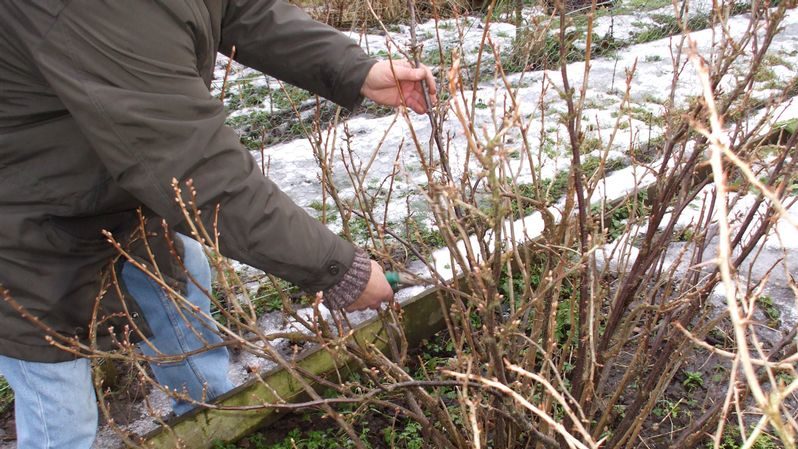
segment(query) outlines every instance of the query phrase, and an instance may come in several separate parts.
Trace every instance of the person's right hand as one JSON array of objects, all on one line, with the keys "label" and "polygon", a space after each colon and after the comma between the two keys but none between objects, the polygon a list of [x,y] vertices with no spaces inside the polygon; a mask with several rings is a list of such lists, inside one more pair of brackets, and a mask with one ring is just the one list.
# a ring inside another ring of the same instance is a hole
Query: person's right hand
[{"label": "person's right hand", "polygon": [[424,65],[418,68],[409,62],[398,60],[391,61],[383,60],[374,64],[368,73],[361,89],[361,94],[379,104],[396,107],[404,103],[415,112],[419,114],[427,113],[427,109],[424,91],[421,81],[425,81],[429,92],[430,100],[435,101],[436,89],[435,79],[430,69]]},{"label": "person's right hand", "polygon": [[393,291],[385,276],[382,268],[377,262],[372,260],[370,277],[364,290],[360,297],[347,307],[345,311],[349,312],[367,309],[378,309],[381,303],[386,302],[391,300],[393,296]]}]

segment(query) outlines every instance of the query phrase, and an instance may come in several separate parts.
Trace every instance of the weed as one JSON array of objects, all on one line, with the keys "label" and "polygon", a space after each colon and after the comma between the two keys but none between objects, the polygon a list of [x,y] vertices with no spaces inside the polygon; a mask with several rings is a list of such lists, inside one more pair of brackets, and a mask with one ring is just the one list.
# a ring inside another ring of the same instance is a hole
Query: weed
[{"label": "weed", "polygon": [[648,102],[646,103],[651,103],[659,105],[663,105],[666,101],[651,94],[647,94],[643,97],[643,101]]},{"label": "weed", "polygon": [[339,233],[342,237],[350,239],[358,244],[363,244],[369,240],[369,230],[370,226],[364,218],[356,216],[351,216],[348,221],[348,227],[351,234],[350,236],[344,235],[344,230]]},{"label": "weed", "polygon": [[264,99],[268,97],[271,90],[268,85],[255,85],[249,80],[242,80],[235,90],[226,97],[228,110],[236,110],[247,107],[254,107],[262,104]]},{"label": "weed", "polygon": [[375,57],[376,56],[387,59],[389,58],[392,59],[399,59],[403,56],[399,53],[394,52],[390,54],[385,49],[381,49],[375,53]]},{"label": "weed", "polygon": [[425,247],[438,248],[445,246],[446,244],[442,234],[437,230],[430,227],[420,218],[413,217],[407,219],[405,222],[405,235],[409,242]]},{"label": "weed", "polygon": [[764,83],[771,82],[777,79],[775,72],[773,69],[763,64],[758,69],[754,76],[754,81],[757,82]]},{"label": "weed", "polygon": [[[526,32],[518,33],[512,49],[509,53],[503,53],[501,56],[503,68],[509,72],[516,72],[527,70],[550,69],[558,66],[563,62],[569,63],[584,60],[585,53],[583,49],[578,48],[574,44],[578,37],[578,32],[569,32],[562,43],[557,35],[547,34],[541,43],[538,33],[527,30]],[[561,46],[565,46],[565,61],[561,60]]]},{"label": "weed", "polygon": [[616,10],[616,13],[624,12],[625,13],[629,13],[638,12],[642,10],[649,10],[656,9],[671,5],[671,2],[667,0],[627,0],[617,7],[621,11]]},{"label": "weed", "polygon": [[[591,177],[598,171],[601,166],[601,158],[594,156],[587,156],[582,162],[582,170],[586,177]],[[626,164],[624,160],[619,158],[609,159],[604,161],[604,172],[609,173],[623,168]],[[588,150],[593,149],[600,149],[602,144],[600,140],[596,139],[597,146],[593,147],[586,147]]]},{"label": "weed", "polygon": [[14,399],[14,395],[13,391],[8,383],[4,377],[0,376],[0,414],[4,413],[13,403]]},{"label": "weed", "polygon": [[686,379],[682,383],[682,384],[688,392],[693,390],[704,386],[704,382],[703,373],[696,371],[685,371]]},{"label": "weed", "polygon": [[394,108],[380,105],[370,100],[366,100],[358,111],[360,113],[370,115],[376,117],[382,117],[394,114],[396,111]]},{"label": "weed", "polygon": [[[728,425],[724,431],[717,449],[740,449],[743,447],[743,443],[739,428],[734,425]],[[771,437],[766,434],[762,434],[750,447],[753,449],[776,449],[780,447]],[[705,447],[708,449],[714,448],[713,442],[709,441]]]},{"label": "weed", "polygon": [[[649,25],[643,30],[635,34],[633,43],[642,44],[682,33],[682,28],[679,19],[674,16],[663,14],[655,14],[650,17],[657,23],[654,25]],[[685,24],[687,31],[695,31],[707,28],[710,24],[710,17],[706,14],[697,14],[688,18]]]},{"label": "weed", "polygon": [[661,399],[657,401],[657,406],[653,409],[652,413],[656,416],[660,418],[669,417],[673,418],[677,418],[681,412],[680,405],[680,401],[674,402],[668,399]]},{"label": "weed", "polygon": [[556,340],[559,344],[563,344],[576,335],[572,335],[579,331],[578,323],[573,322],[575,311],[575,307],[578,302],[578,292],[573,292],[573,289],[564,284],[561,296],[566,296],[560,300],[557,310],[554,335]]},{"label": "weed", "polygon": [[775,305],[771,296],[767,295],[762,295],[757,298],[757,302],[761,308],[768,320],[768,326],[775,328],[779,327],[781,313],[777,306]]},{"label": "weed", "polygon": [[660,126],[665,126],[665,119],[663,115],[653,113],[646,108],[638,105],[635,105],[628,108],[626,112],[628,116],[634,119],[645,123],[649,125]]},{"label": "weed", "polygon": [[[614,241],[626,230],[626,222],[630,219],[649,215],[650,207],[647,202],[648,198],[646,191],[640,191],[635,198],[631,198],[618,206],[604,212],[605,216],[605,234],[608,241]],[[599,212],[598,207],[600,206],[596,206],[591,210],[594,214]]]},{"label": "weed", "polygon": [[423,440],[421,433],[421,428],[419,424],[415,422],[412,422],[407,424],[404,428],[398,431],[392,428],[385,428],[383,431],[383,437],[386,444],[390,447],[399,447],[409,449],[421,449],[425,446]]},{"label": "weed", "polygon": [[676,240],[682,242],[689,242],[693,240],[694,236],[694,232],[690,226],[688,226],[678,231],[677,230]]},{"label": "weed", "polygon": [[426,54],[423,58],[422,62],[427,65],[432,66],[437,66],[441,65],[446,66],[451,66],[452,60],[452,52],[444,50],[442,54],[438,48],[434,48]]},{"label": "weed", "polygon": [[781,372],[776,375],[776,379],[777,383],[779,383],[784,386],[789,385],[796,380],[795,376],[785,372]]},{"label": "weed", "polygon": [[777,66],[782,66],[794,71],[795,66],[779,55],[770,53],[763,58],[762,64],[770,67]]},{"label": "weed", "polygon": [[275,108],[279,109],[288,110],[292,110],[292,105],[297,106],[305,100],[311,98],[311,94],[305,90],[289,85],[284,85],[284,89],[280,89],[272,92],[271,101]]},{"label": "weed", "polygon": [[297,429],[292,429],[283,440],[269,444],[262,434],[255,434],[248,437],[243,440],[238,444],[215,442],[212,449],[236,449],[240,447],[245,447],[251,449],[326,449],[332,447],[347,448],[350,444],[343,435],[341,431],[335,428],[320,430],[311,430],[304,433]]}]

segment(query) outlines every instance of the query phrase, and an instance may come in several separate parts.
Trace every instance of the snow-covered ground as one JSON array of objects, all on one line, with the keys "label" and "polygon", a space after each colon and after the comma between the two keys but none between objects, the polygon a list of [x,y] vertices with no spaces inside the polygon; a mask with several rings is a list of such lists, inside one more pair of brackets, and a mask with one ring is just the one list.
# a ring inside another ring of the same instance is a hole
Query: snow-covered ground
[{"label": "snow-covered ground", "polygon": [[[622,158],[632,148],[657,138],[663,131],[659,119],[666,113],[674,71],[671,55],[680,51],[686,54],[687,44],[677,36],[620,49],[615,56],[595,59],[591,62],[583,121],[590,126],[586,137],[598,139],[615,152],[610,154]],[[368,161],[379,142],[383,141],[365,184],[377,185],[390,174],[398,151],[401,170],[394,188],[401,197],[427,183],[417,152],[408,139],[410,126],[424,145],[429,141],[431,127],[427,117],[411,114],[408,121],[391,116],[383,117],[356,116],[348,120],[347,126],[352,138],[349,143],[351,149],[360,160]],[[560,97],[562,82],[559,70],[513,73],[506,78],[514,85],[520,86],[516,93],[522,119],[529,125],[528,137],[534,151],[541,153],[541,163],[534,168],[546,179],[569,167],[569,159],[561,153],[567,135],[565,127],[556,118],[567,108]],[[271,177],[298,203],[307,207],[321,199],[320,172],[308,168],[317,166],[310,143],[304,139],[297,139],[266,148]],[[798,12],[791,10],[783,22],[784,30],[772,45],[771,53],[778,56],[780,64],[770,67],[777,79],[785,81],[794,76],[798,60],[798,51],[792,38],[798,31]],[[480,84],[477,92],[476,127],[486,127],[488,136],[496,133],[496,114],[501,115],[506,100],[504,87],[499,80],[491,79]],[[473,55],[485,29],[475,24],[476,18],[464,18],[462,27],[449,26],[439,31],[444,42],[455,41],[461,33],[467,55]],[[463,173],[467,150],[467,143],[456,117],[450,113],[444,127],[453,136],[449,149],[450,164],[455,176]],[[680,68],[673,100],[674,108],[680,108],[701,92],[692,63]],[[515,144],[508,142],[508,166],[521,183],[531,180],[530,165],[522,153],[510,151]],[[492,42],[498,46],[509,46],[514,35],[514,26],[495,23],[489,27]],[[718,38],[711,29],[690,33],[701,55],[710,55],[713,42]],[[340,160],[337,160],[334,180],[344,197],[353,195],[353,188]],[[728,32],[733,36],[742,36],[749,22],[749,16],[745,14],[728,20]],[[568,75],[571,86],[581,86],[585,70],[582,61],[568,65]],[[368,35],[366,40],[373,54],[385,52],[386,37]],[[622,108],[625,92],[625,72],[635,66],[629,104]],[[405,212],[403,200],[389,207],[391,220],[399,222]],[[765,99],[774,95],[769,83],[758,83],[755,95]],[[462,98],[455,99],[465,108],[471,100],[472,91],[466,90]],[[343,129],[337,131],[337,149],[345,147]],[[419,35],[432,34],[424,31],[435,24],[429,22],[419,26]],[[235,71],[234,77],[252,76],[252,70]],[[618,21],[627,16],[597,20],[601,29],[608,20]],[[391,32],[393,41],[404,43],[408,40]],[[726,89],[733,80],[729,77],[721,87]],[[467,169],[479,169],[474,162]],[[613,133],[619,120],[622,125]],[[518,135],[510,132],[510,140]],[[425,43],[431,45],[432,36]],[[223,73],[223,60],[219,70]]]},{"label": "snow-covered ground", "polygon": [[[600,140],[613,158],[625,158],[631,149],[659,136],[664,131],[657,120],[641,120],[647,111],[652,118],[665,115],[674,76],[672,55],[687,50],[680,36],[639,44],[633,44],[591,62],[583,121],[590,124],[587,137]],[[406,196],[415,194],[428,180],[421,169],[419,157],[408,138],[411,126],[421,143],[429,142],[430,125],[427,117],[411,115],[407,118],[355,116],[347,121],[350,148],[357,157],[367,162],[379,142],[383,142],[365,182],[374,186],[390,175],[399,151],[400,174],[395,187],[399,199],[388,206],[390,220],[399,221],[406,212]],[[508,74],[508,81],[517,87],[516,96],[523,121],[529,125],[529,137],[533,150],[540,153],[540,164],[535,160],[535,168],[543,178],[549,178],[569,167],[569,158],[562,153],[567,132],[555,117],[566,110],[560,95],[562,79],[558,70]],[[265,149],[271,178],[298,203],[314,213],[310,206],[321,199],[320,174],[310,143],[306,139],[298,138]],[[455,50],[461,54],[465,65],[474,63],[486,26],[484,19],[466,16],[458,21],[451,19],[441,21],[436,31],[434,22],[419,24],[418,34],[426,56],[435,55],[439,35],[445,54]],[[594,24],[594,35],[628,41],[655,24],[654,15],[674,15],[673,7],[667,6],[654,11],[599,17]],[[783,22],[782,30],[771,45],[771,54],[778,56],[779,63],[771,67],[776,81],[785,81],[795,76],[798,65],[798,10],[789,10]],[[502,81],[485,78],[476,91],[476,123],[490,136],[496,133],[495,113],[501,116],[506,100]],[[617,198],[651,178],[651,172],[643,167],[631,166],[609,175],[592,199]],[[352,35],[370,53],[377,56],[397,55],[396,45],[406,46],[410,40],[407,26],[386,34]],[[478,169],[476,165],[465,166],[467,144],[455,115],[450,112],[444,126],[451,137],[448,159],[456,177],[466,169]],[[677,109],[700,93],[694,68],[688,64],[680,71],[672,103]],[[228,81],[231,96],[240,85],[277,87],[277,83],[249,69],[235,65]],[[243,354],[231,367],[230,376],[238,385],[252,377],[249,372],[270,369],[273,363]],[[781,248],[795,249],[798,239],[793,225],[780,222],[777,228],[782,239],[778,245],[775,235],[765,246],[770,259],[784,256]],[[509,50],[515,35],[515,26],[504,23],[492,23],[487,28],[492,43],[503,50]],[[518,177],[518,182],[528,182],[531,177],[530,164],[522,152],[509,151],[505,163]],[[711,29],[690,33],[703,57],[711,57],[713,43],[718,37]],[[156,428],[156,420],[147,416],[144,404],[138,406],[142,417],[128,426],[127,430],[140,434]],[[297,328],[276,313],[261,318],[263,328],[276,332]],[[538,216],[515,223],[519,234],[531,239],[543,228]],[[344,196],[352,196],[353,189],[340,160],[336,160],[335,181]],[[785,307],[783,322],[795,324],[798,320],[795,303],[787,304],[788,291],[774,292]],[[742,35],[749,23],[749,16],[745,14],[728,19],[727,32],[733,36]],[[154,390],[148,397],[149,406],[162,414],[168,413],[170,406],[165,394]],[[568,64],[567,72],[572,86],[580,86],[585,73],[584,62]],[[120,442],[110,429],[103,428],[95,448],[116,448]],[[790,103],[783,105],[773,122],[798,116],[798,107]],[[635,65],[629,104],[623,107],[626,73]],[[239,116],[273,110],[275,105],[261,104],[234,112]],[[773,96],[773,82],[755,85],[755,95],[765,99]],[[443,252],[435,255],[440,272],[452,271],[444,264],[450,259]],[[473,93],[467,90],[462,97],[452,98],[463,107],[467,107]],[[798,257],[791,251],[784,260],[788,267],[798,267]],[[355,324],[372,316],[367,312],[358,312],[349,317]],[[706,11],[710,4],[705,1],[692,5],[692,14]],[[517,130],[505,140],[508,147],[519,147]],[[418,287],[400,291],[399,299],[411,297],[422,288]],[[338,128],[336,145],[339,149],[345,145],[342,125]],[[221,57],[217,69],[217,81],[223,78],[226,61]],[[789,211],[798,219],[798,207]],[[533,17],[536,11],[526,11],[526,17]],[[488,55],[485,64],[492,64],[492,55]],[[692,218],[684,215],[685,227]],[[12,448],[14,444],[4,444],[0,448]],[[754,266],[753,271],[761,275],[761,269]]]}]

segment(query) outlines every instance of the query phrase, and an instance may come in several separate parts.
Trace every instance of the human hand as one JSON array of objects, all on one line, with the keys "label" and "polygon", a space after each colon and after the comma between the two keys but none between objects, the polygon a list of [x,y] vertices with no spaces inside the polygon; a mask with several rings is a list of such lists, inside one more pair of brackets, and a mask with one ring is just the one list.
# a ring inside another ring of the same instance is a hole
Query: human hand
[{"label": "human hand", "polygon": [[370,277],[362,294],[351,304],[344,310],[348,312],[367,309],[378,309],[381,303],[389,301],[393,298],[393,291],[385,276],[382,268],[377,262],[372,260],[371,267]]},{"label": "human hand", "polygon": [[361,94],[380,104],[388,106],[398,106],[402,104],[402,95],[404,99],[404,104],[417,113],[422,114],[428,112],[421,80],[425,81],[429,92],[430,100],[434,102],[436,97],[436,86],[434,77],[430,69],[422,64],[420,68],[415,68],[410,62],[398,60],[390,61],[384,60],[376,63],[368,73],[361,89]]}]

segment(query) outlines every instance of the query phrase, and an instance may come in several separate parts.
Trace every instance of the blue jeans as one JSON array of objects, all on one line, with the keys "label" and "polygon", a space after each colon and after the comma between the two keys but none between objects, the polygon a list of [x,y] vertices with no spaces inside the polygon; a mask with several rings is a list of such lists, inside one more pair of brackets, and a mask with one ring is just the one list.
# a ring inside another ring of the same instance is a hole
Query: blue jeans
[{"label": "blue jeans", "polygon": [[[14,391],[18,449],[90,448],[96,435],[98,415],[89,361],[85,359],[56,363],[38,363],[0,356],[0,371]],[[206,318],[200,318],[183,308],[179,310],[156,283],[130,263],[126,263],[122,270],[122,278],[129,292],[139,305],[154,335],[148,341],[164,355],[177,355],[221,342],[212,322]],[[195,400],[210,400],[234,387],[227,377],[229,360],[226,348],[220,347],[215,349],[190,356],[181,361],[150,364],[153,373],[160,384],[187,394]],[[192,239],[178,234],[185,249],[184,265],[190,276],[197,283],[188,282],[186,299],[205,314],[209,316],[210,300],[203,291],[211,292],[211,274],[208,262],[201,245]],[[173,401],[173,410],[179,415],[191,409],[192,404],[182,401]],[[140,343],[140,349],[144,355],[155,355],[156,351],[146,343]]]}]

